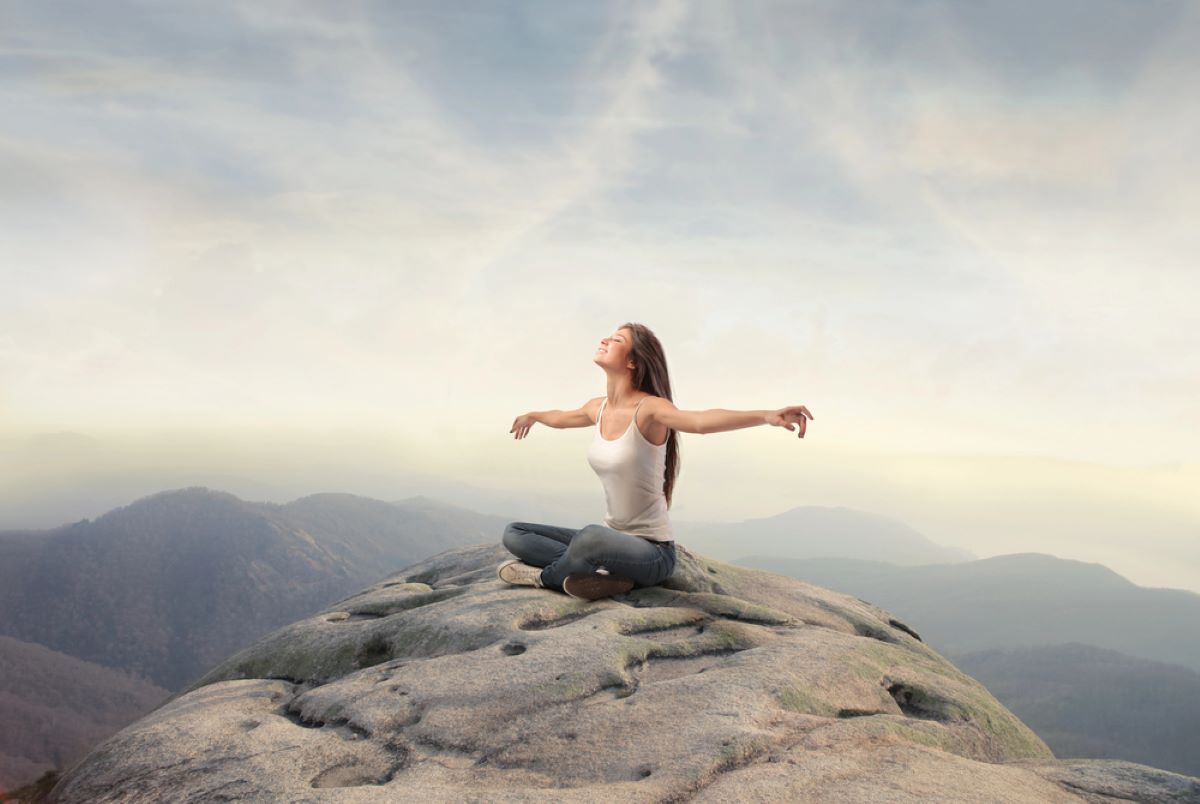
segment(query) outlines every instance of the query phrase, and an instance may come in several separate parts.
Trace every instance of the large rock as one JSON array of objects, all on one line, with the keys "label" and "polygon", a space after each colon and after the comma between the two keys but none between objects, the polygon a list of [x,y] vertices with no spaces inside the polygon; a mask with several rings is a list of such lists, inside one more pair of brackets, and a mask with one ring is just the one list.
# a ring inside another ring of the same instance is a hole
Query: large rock
[{"label": "large rock", "polygon": [[1200,780],[1132,763],[1103,760],[1057,761],[1045,744],[980,685],[923,643],[915,630],[869,602],[778,575],[712,561],[680,549],[677,571],[663,586],[636,590],[620,598],[588,603],[552,591],[501,584],[493,569],[508,554],[498,545],[444,552],[257,642],[101,745],[63,777],[52,797],[67,802],[253,799],[257,801],[486,800],[577,801],[789,800],[852,801],[1200,801]]}]

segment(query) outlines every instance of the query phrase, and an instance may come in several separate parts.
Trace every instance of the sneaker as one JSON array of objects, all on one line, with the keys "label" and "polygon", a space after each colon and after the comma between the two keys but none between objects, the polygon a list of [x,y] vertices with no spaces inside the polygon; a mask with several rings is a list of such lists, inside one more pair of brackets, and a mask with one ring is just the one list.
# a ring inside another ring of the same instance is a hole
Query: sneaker
[{"label": "sneaker", "polygon": [[543,587],[541,579],[542,568],[531,566],[517,559],[510,559],[499,565],[497,569],[497,575],[503,581],[510,584],[532,586],[539,588]]},{"label": "sneaker", "polygon": [[574,574],[567,576],[563,583],[563,590],[569,595],[578,599],[595,600],[629,592],[636,583],[631,579],[605,574],[593,573],[595,574]]}]

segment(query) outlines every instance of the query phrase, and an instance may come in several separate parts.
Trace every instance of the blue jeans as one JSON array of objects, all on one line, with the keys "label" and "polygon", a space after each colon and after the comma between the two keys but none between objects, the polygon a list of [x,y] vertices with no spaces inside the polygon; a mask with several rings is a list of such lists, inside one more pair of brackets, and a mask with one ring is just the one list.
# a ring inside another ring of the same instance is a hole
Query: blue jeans
[{"label": "blue jeans", "polygon": [[671,576],[675,566],[676,554],[674,541],[657,542],[616,530],[600,524],[590,524],[579,529],[525,522],[511,522],[505,528],[502,540],[505,547],[525,563],[544,568],[541,575],[543,586],[562,591],[562,582],[571,574],[590,574],[602,567],[611,575],[628,578],[634,581],[636,586],[652,586]]}]

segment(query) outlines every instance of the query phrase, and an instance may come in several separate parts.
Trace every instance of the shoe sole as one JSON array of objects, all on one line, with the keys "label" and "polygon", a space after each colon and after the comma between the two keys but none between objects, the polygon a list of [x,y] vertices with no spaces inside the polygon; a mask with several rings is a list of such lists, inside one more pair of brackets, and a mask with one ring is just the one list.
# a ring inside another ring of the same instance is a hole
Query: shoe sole
[{"label": "shoe sole", "polygon": [[597,574],[577,574],[568,576],[563,583],[563,589],[569,595],[576,598],[588,600],[595,600],[629,592],[635,585],[634,580],[613,576]]}]

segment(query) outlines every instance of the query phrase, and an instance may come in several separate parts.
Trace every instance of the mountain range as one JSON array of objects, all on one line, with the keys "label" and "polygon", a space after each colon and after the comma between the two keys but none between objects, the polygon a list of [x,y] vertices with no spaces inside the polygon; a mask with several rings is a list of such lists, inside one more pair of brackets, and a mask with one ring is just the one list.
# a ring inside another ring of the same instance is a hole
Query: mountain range
[{"label": "mountain range", "polygon": [[[247,501],[217,489],[190,487],[149,495],[97,517],[46,530],[0,531],[0,632],[24,643],[38,643],[69,657],[115,672],[148,690],[179,690],[213,666],[275,628],[321,609],[388,574],[447,548],[496,543],[509,517],[483,514],[421,495],[391,502],[345,493],[312,494],[284,504]],[[883,606],[906,622],[921,623],[920,636],[942,653],[997,681],[997,697],[1015,710],[1029,711],[1020,691],[1039,689],[1031,676],[1023,687],[1021,663],[1000,652],[1042,646],[1035,663],[1054,664],[1059,681],[1045,689],[1041,701],[1077,700],[1079,711],[1033,702],[1050,720],[1031,715],[1029,720],[1052,748],[1080,756],[1120,756],[1194,774],[1196,766],[1176,763],[1181,754],[1142,730],[1141,710],[1159,711],[1160,732],[1171,731],[1188,710],[1168,705],[1172,695],[1191,695],[1190,676],[1200,659],[1194,638],[1200,618],[1195,593],[1137,586],[1103,566],[1033,553],[979,559],[936,544],[902,523],[849,509],[803,506],[773,517],[731,524],[679,523],[676,536],[691,550],[713,545],[713,555],[731,559],[756,546],[802,554],[841,548],[852,557],[749,556],[738,562],[782,573]],[[1119,681],[1131,695],[1102,702],[1102,682],[1085,673],[1095,658],[1084,649],[1119,651]],[[81,714],[115,729],[120,718],[135,719],[145,702],[133,703],[116,719],[80,704]],[[59,693],[49,688],[28,694],[30,707],[52,705]],[[13,755],[14,767],[47,764],[45,751],[35,757]],[[1116,719],[1126,725],[1106,732],[1094,724]],[[64,736],[60,757],[74,744]],[[1193,742],[1175,740],[1186,752]]]},{"label": "mountain range", "polygon": [[391,571],[448,547],[500,538],[504,521],[419,497],[395,504],[349,494],[314,494],[283,505],[241,500],[233,495],[199,486],[153,494],[96,518],[44,531],[0,532],[0,633],[125,671],[171,690],[179,687],[228,654],[300,614],[313,611]]}]

